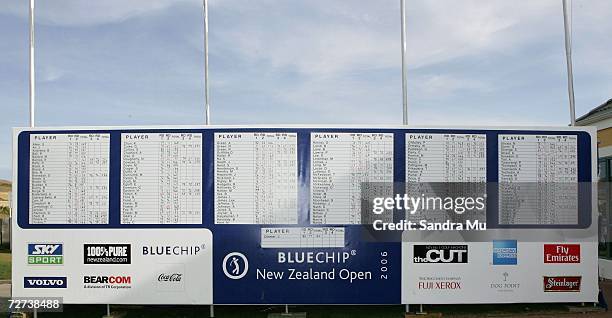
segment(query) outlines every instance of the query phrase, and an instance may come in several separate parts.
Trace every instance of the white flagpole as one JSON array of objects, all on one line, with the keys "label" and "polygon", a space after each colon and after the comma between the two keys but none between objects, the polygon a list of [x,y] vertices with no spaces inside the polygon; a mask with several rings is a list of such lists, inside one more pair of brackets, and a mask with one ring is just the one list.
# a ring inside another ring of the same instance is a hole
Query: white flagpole
[{"label": "white flagpole", "polygon": [[[406,0],[400,0],[401,22],[401,53],[402,87],[403,109],[403,125],[408,125],[408,113],[407,96],[406,73],[406,38],[405,34],[406,30],[405,2]],[[410,305],[406,303],[405,308],[405,313],[410,313]]]},{"label": "white flagpole", "polygon": [[29,112],[30,117],[29,121],[30,127],[35,127],[35,78],[34,55],[34,4],[35,0],[30,0],[29,3],[30,4],[29,9]]},{"label": "white flagpole", "polygon": [[203,0],[204,26],[204,51],[205,73],[205,124],[210,126],[210,106],[209,97],[210,93],[209,86],[209,73],[208,50],[208,40],[209,36],[208,31],[208,0]]},{"label": "white flagpole", "polygon": [[[203,0],[204,29],[204,63],[205,71],[204,75],[205,85],[205,124],[210,126],[210,119],[209,86],[209,73],[208,50],[208,0]],[[209,307],[209,317],[213,318],[215,317],[214,306],[212,303]]]},{"label": "white flagpole", "polygon": [[570,112],[571,126],[575,126],[576,117],[575,114],[575,103],[573,81],[573,72],[571,52],[571,40],[570,27],[568,19],[567,8],[567,0],[562,0],[563,7],[564,27],[565,44],[566,60],[567,67],[568,85],[568,89]]},{"label": "white flagpole", "polygon": [[406,34],[405,36],[406,28],[405,0],[400,0],[401,20],[401,39],[402,71],[402,83],[403,105],[403,124],[408,126],[408,111],[407,96],[406,59],[406,49],[407,45],[406,42]]}]

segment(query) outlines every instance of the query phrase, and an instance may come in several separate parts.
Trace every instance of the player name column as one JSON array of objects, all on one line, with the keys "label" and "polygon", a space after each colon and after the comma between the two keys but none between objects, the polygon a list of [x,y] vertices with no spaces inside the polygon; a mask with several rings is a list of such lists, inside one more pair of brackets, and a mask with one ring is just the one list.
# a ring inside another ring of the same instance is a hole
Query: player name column
[{"label": "player name column", "polygon": [[500,224],[578,224],[577,195],[577,137],[573,135],[499,135],[498,139],[499,157],[499,220]]},{"label": "player name column", "polygon": [[121,147],[122,168],[121,177],[121,224],[198,224],[202,222],[202,133],[125,133],[120,136],[122,140]]},{"label": "player name column", "polygon": [[215,223],[220,224],[297,224],[297,133],[228,133],[215,133],[215,165],[214,169],[215,177]]},{"label": "player name column", "polygon": [[30,202],[29,216],[31,224],[103,224],[108,223],[109,179],[109,156],[110,134],[32,134],[30,138]]},{"label": "player name column", "polygon": [[[484,195],[486,178],[486,134],[455,134],[407,133],[406,138],[406,192],[412,196],[418,196],[424,194],[431,197],[451,197],[480,196]],[[409,220],[418,221],[425,218],[431,222],[443,222],[457,216],[440,209],[407,215]],[[465,183],[461,185],[454,183]]]},{"label": "player name column", "polygon": [[[374,192],[381,188],[387,195],[392,195],[393,169],[393,134],[389,133],[311,133],[311,209],[310,218],[312,224],[362,224],[361,204],[362,184],[367,183]],[[392,193],[386,193],[387,188]]]},{"label": "player name column", "polygon": [[406,135],[406,182],[414,183],[423,182],[486,182],[486,135],[482,134],[433,134],[411,133]]}]

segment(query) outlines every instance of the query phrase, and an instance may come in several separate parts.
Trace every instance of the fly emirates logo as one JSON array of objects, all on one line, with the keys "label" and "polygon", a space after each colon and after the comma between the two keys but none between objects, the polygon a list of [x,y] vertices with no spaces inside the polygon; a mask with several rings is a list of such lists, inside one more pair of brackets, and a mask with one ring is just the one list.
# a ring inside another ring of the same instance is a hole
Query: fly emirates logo
[{"label": "fly emirates logo", "polygon": [[[276,264],[274,269],[264,268],[256,268],[256,280],[335,280],[346,281],[349,283],[365,280],[372,280],[373,275],[371,271],[354,271],[349,268],[350,261],[357,253],[354,249],[348,252],[277,252]],[[285,268],[277,269],[281,266]]]},{"label": "fly emirates logo", "polygon": [[580,263],[581,260],[580,255],[580,244],[544,244],[544,263]]}]

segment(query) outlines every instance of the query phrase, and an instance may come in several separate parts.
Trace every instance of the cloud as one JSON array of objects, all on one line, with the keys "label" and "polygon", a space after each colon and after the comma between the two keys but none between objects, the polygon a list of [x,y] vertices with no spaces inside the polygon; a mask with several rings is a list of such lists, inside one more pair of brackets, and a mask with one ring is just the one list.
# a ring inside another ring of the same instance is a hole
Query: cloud
[{"label": "cloud", "polygon": [[59,68],[52,66],[42,66],[40,72],[40,73],[37,78],[37,81],[48,82],[53,82],[58,80],[62,78],[66,73],[65,71]]},{"label": "cloud", "polygon": [[[39,0],[35,2],[35,11],[37,23],[70,26],[86,26],[120,22],[133,17],[154,13],[169,9],[172,6],[186,3],[195,5],[203,2],[196,0],[113,0],[94,1],[72,0]],[[27,18],[29,4],[28,0],[3,0],[3,5],[0,9],[0,12],[13,14]]]},{"label": "cloud", "polygon": [[493,88],[485,82],[474,78],[459,78],[451,74],[428,74],[424,75],[419,75],[415,80],[411,80],[412,84],[415,85],[415,90],[429,96],[434,96],[438,99],[443,99],[455,96],[465,90],[472,91],[479,91],[484,93],[493,90]]},{"label": "cloud", "polygon": [[[236,87],[247,85],[260,95],[268,97],[271,105],[292,109],[307,109],[323,118],[344,122],[399,122],[397,114],[401,114],[400,56],[400,15],[398,1],[361,2],[345,1],[325,1],[291,2],[271,0],[262,2],[220,1],[211,13],[211,53],[222,52],[224,57],[245,68],[255,68],[263,73],[248,72],[254,80],[223,75],[223,87],[234,87],[234,92],[242,91]],[[562,57],[562,21],[559,1],[524,2],[520,5],[506,1],[428,1],[408,1],[407,22],[409,89],[414,112],[428,103],[435,102],[443,105],[436,111],[443,112],[451,106],[468,100],[475,106],[492,100],[495,92],[523,86],[533,81],[547,89],[546,74],[563,68],[561,61],[550,57],[552,52]],[[501,104],[496,103],[497,110],[488,109],[477,114],[494,122],[514,120],[517,124],[524,119],[525,114],[495,119],[485,115],[493,111],[504,113]],[[438,118],[439,123],[464,120],[479,121],[468,115]],[[289,82],[269,77],[266,73],[291,74],[294,80]],[[415,118],[435,124],[435,116],[417,114]],[[520,103],[534,93],[533,88],[520,95]],[[533,75],[521,72],[531,64]],[[519,101],[517,93],[505,97]],[[547,117],[546,123],[555,120]]]},{"label": "cloud", "polygon": [[[210,0],[212,123],[353,123],[401,123],[400,22],[399,1],[311,0]],[[36,0],[37,29],[38,122],[42,124],[185,124],[201,122],[202,86],[202,0]],[[408,0],[407,5],[408,86],[411,123],[420,125],[567,124],[567,108],[561,3],[557,0],[522,1],[492,0]],[[612,63],[611,19],[612,0],[573,0],[574,67],[577,107],[579,115],[610,98]],[[27,124],[27,0],[3,0],[0,9],[1,42],[0,71],[1,103],[8,110],[0,122],[5,128]],[[0,169],[8,167],[10,151],[0,151]],[[0,149],[6,149],[9,137],[0,135]]]},{"label": "cloud", "polygon": [[[221,2],[216,9],[228,11],[223,16],[231,16],[233,21],[240,19],[240,23],[215,25],[214,14],[211,18],[213,31],[217,34],[217,39],[236,54],[252,61],[268,63],[272,68],[290,68],[304,75],[326,75],[358,69],[372,69],[396,67],[400,64],[400,15],[398,1],[361,2],[357,5],[352,1],[310,1],[301,3],[300,8],[301,15],[279,13],[289,11],[285,0],[246,3],[233,1]],[[424,67],[462,57],[488,52],[497,52],[538,39],[553,30],[548,19],[558,13],[554,10],[558,4],[555,0],[521,4],[504,1],[429,1],[409,1],[408,6],[407,21],[408,63],[411,68]],[[526,31],[537,28],[538,32]]]}]

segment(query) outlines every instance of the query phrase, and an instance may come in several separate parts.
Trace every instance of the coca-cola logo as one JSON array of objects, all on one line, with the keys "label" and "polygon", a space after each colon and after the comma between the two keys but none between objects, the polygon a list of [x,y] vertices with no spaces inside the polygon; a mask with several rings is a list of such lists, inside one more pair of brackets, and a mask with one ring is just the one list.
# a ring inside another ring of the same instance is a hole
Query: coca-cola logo
[{"label": "coca-cola logo", "polygon": [[171,274],[165,273],[163,273],[158,276],[158,281],[161,282],[181,282],[182,280],[183,274],[181,273],[169,273]]},{"label": "coca-cola logo", "polygon": [[186,271],[185,264],[179,263],[160,263],[155,265],[159,267],[159,271],[157,272],[156,281],[154,281],[155,288],[160,291],[167,292],[181,292],[185,291],[186,284],[185,275]]}]

